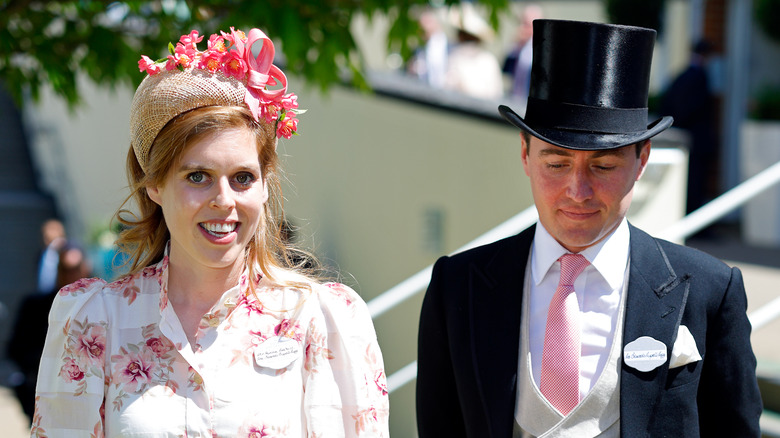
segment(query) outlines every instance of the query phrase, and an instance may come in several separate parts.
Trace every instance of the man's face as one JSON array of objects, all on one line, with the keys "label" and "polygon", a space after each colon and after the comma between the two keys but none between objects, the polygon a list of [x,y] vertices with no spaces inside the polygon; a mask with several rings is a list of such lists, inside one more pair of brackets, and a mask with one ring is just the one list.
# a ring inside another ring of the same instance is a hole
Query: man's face
[{"label": "man's face", "polygon": [[523,137],[522,159],[525,172],[530,178],[532,193],[542,225],[561,245],[571,252],[579,252],[599,242],[616,229],[626,214],[631,202],[634,183],[639,179],[648,161],[650,150],[650,142],[643,146],[638,158],[633,145],[611,150],[599,151],[581,151],[562,148],[530,136],[530,148]]}]

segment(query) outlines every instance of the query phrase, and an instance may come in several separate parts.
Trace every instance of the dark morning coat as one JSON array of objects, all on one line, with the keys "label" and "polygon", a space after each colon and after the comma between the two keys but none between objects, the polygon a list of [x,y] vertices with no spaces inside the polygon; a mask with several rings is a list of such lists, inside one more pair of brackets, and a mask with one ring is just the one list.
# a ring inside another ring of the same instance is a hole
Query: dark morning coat
[{"label": "dark morning coat", "polygon": [[[747,303],[741,272],[704,253],[654,238],[630,225],[630,267],[623,340],[623,345],[641,336],[651,336],[667,345],[669,357],[680,324],[688,326],[703,360],[670,370],[667,363],[649,372],[640,372],[622,363],[620,375],[621,437],[760,437],[758,422],[762,409],[755,373],[756,361],[750,343],[750,324],[746,316]],[[522,291],[526,266],[534,233],[533,226],[518,235],[436,261],[422,308],[419,335],[417,393],[417,418],[420,437],[511,438],[514,421]]]}]

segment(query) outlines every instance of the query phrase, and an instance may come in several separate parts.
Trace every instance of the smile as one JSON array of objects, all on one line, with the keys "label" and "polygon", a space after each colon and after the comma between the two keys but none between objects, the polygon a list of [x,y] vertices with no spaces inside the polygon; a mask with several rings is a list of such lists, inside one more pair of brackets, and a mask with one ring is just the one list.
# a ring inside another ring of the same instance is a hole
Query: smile
[{"label": "smile", "polygon": [[203,229],[209,234],[215,237],[223,237],[227,234],[233,232],[238,227],[236,222],[227,223],[223,223],[203,222],[198,225]]}]

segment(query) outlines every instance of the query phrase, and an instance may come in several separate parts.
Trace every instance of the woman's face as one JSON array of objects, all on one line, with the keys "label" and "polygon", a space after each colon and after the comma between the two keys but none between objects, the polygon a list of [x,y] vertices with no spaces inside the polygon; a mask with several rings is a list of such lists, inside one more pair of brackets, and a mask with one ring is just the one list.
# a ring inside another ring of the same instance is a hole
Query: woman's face
[{"label": "woman's face", "polygon": [[268,193],[264,178],[254,135],[247,128],[232,128],[206,136],[190,144],[173,166],[160,186],[147,187],[148,196],[161,207],[171,236],[170,260],[171,264],[187,266],[191,269],[234,269],[244,262],[244,251],[259,225]]}]

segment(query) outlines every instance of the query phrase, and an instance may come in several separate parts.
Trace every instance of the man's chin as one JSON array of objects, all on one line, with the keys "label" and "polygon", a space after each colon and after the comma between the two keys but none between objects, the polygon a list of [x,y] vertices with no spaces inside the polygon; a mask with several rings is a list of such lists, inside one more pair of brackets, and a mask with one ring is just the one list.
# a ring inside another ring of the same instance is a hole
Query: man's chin
[{"label": "man's chin", "polygon": [[554,236],[561,245],[568,250],[575,253],[580,252],[598,243],[606,236],[604,235],[594,235],[591,233],[586,233],[568,232],[564,235],[559,237]]}]

